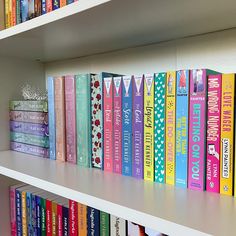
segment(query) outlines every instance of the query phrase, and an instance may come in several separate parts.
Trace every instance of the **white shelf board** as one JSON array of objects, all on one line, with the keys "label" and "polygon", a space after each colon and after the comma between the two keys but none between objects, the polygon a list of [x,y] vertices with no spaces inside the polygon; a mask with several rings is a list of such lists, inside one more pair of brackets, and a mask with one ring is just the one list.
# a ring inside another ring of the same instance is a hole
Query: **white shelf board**
[{"label": "white shelf board", "polygon": [[71,199],[117,216],[151,228],[167,234],[176,236],[181,235],[232,235],[235,233],[236,211],[234,198],[210,193],[179,189],[174,187],[145,181],[110,173],[104,173],[102,170],[81,168],[75,165],[45,159],[11,151],[2,151],[0,154],[0,174],[38,187],[62,196]]},{"label": "white shelf board", "polygon": [[21,57],[33,60],[40,60],[46,62],[73,58],[149,44],[201,34],[228,29],[236,27],[236,0],[227,0],[227,2],[220,0],[180,0],[176,1],[166,0],[151,0],[147,1],[141,0],[80,0],[70,5],[16,26],[12,28],[0,32],[0,55],[9,56]]}]

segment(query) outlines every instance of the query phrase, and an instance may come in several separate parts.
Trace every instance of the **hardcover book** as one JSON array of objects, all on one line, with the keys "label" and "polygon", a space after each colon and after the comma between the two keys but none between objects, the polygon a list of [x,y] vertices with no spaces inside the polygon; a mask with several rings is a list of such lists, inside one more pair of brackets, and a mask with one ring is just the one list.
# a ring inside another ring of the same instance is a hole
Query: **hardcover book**
[{"label": "hardcover book", "polygon": [[47,13],[47,5],[46,0],[42,0],[41,3],[42,1],[41,5],[42,3],[42,15]]},{"label": "hardcover book", "polygon": [[28,230],[27,232],[28,227],[27,220],[27,206],[26,195],[26,191],[22,191],[21,195],[22,207],[22,234],[23,236],[27,236],[28,234],[27,235]]},{"label": "hardcover book", "polygon": [[78,206],[76,202],[72,200],[69,200],[69,233],[70,231],[69,235],[72,236],[78,236]]},{"label": "hardcover book", "polygon": [[35,16],[35,0],[28,0],[28,15],[29,19],[33,19]]},{"label": "hardcover book", "polygon": [[100,236],[109,236],[110,234],[110,218],[109,214],[102,211],[100,211]]},{"label": "hardcover book", "polygon": [[63,236],[63,219],[62,208],[62,204],[57,204],[57,235],[59,236]]},{"label": "hardcover book", "polygon": [[52,206],[52,236],[56,236],[58,235],[57,230],[57,204],[55,200],[51,202]]},{"label": "hardcover book", "polygon": [[143,177],[144,162],[143,157],[144,152],[143,149],[143,145],[144,119],[144,114],[143,110],[144,106],[143,96],[144,88],[144,80],[143,76],[133,76],[133,119],[133,145],[133,164],[132,175],[137,178],[142,179]]},{"label": "hardcover book", "polygon": [[65,99],[65,88],[64,77],[55,77],[54,82],[55,106],[56,134],[56,159],[60,161],[65,161],[66,159],[66,144],[65,125],[65,103],[64,105]]},{"label": "hardcover book", "polygon": [[102,90],[103,92],[102,85],[102,75],[99,76],[95,75],[91,75],[91,113],[92,143],[92,167],[98,168],[101,169],[102,167],[103,150],[102,146],[103,142],[103,123],[102,102]]},{"label": "hardcover book", "polygon": [[205,172],[206,150],[206,110],[207,112],[206,105],[207,77],[210,74],[215,74],[215,72],[209,70],[203,69],[195,69],[190,71],[190,89],[189,118],[189,148],[188,155],[189,153],[188,176],[188,188],[203,191],[205,188]]},{"label": "hardcover book", "polygon": [[103,129],[104,135],[104,170],[108,172],[113,172],[113,85],[112,87],[113,80],[111,75],[107,76],[109,77],[105,76],[103,79],[103,111],[104,131]]},{"label": "hardcover book", "polygon": [[[21,17],[21,21],[24,22],[28,20],[29,18],[28,10],[29,6],[29,4],[28,0],[21,0],[21,5],[20,3],[21,9],[21,15],[20,13]],[[26,110],[28,110],[27,108]]]},{"label": "hardcover book", "polygon": [[42,1],[40,0],[35,0],[35,17],[37,17],[41,15],[42,15]]},{"label": "hardcover book", "polygon": [[154,83],[154,137],[154,151],[155,163],[154,180],[157,182],[161,183],[165,183],[165,105],[166,95],[165,97],[166,91],[166,73],[157,73],[159,74],[155,74]]},{"label": "hardcover book", "polygon": [[11,22],[12,26],[15,26],[16,24],[16,0],[12,0],[12,20],[11,18],[12,22],[12,24]]},{"label": "hardcover book", "polygon": [[177,72],[176,97],[176,154],[175,152],[176,157],[175,186],[180,187],[187,188],[188,162],[188,120],[189,92],[189,70],[182,70]]},{"label": "hardcover book", "polygon": [[125,236],[127,235],[126,232],[126,220],[123,219],[112,215],[110,217],[110,236],[117,236],[117,235],[121,236]]},{"label": "hardcover book", "polygon": [[221,115],[221,138],[220,161],[220,193],[232,196],[233,192],[233,172],[234,150],[234,119],[235,99],[234,101],[235,93],[235,74],[222,74],[222,92]]},{"label": "hardcover book", "polygon": [[48,124],[48,113],[46,112],[36,112],[18,111],[10,111],[10,120],[14,121],[30,123],[41,124]]},{"label": "hardcover book", "polygon": [[114,118],[113,122],[114,126],[114,132],[113,136],[114,144],[114,160],[113,169],[114,173],[116,173],[121,174],[122,172],[122,77],[120,76],[117,76],[113,77],[113,84],[114,82],[113,91],[114,91],[113,95],[114,103],[114,107],[113,114]]},{"label": "hardcover book", "polygon": [[173,71],[171,72],[167,72],[166,89],[166,138],[165,136],[166,143],[165,147],[166,157],[166,183],[169,184],[174,185],[175,183],[175,138],[176,106],[176,73],[177,72]]},{"label": "hardcover book", "polygon": [[122,174],[128,176],[132,176],[132,89],[132,77],[130,76],[123,76],[122,81],[122,133]]},{"label": "hardcover book", "polygon": [[55,112],[55,104],[54,99],[55,101],[54,90],[54,78],[52,77],[48,77],[48,85],[47,83],[48,89],[48,111],[49,109],[48,116],[48,120],[49,138],[49,151],[50,159],[55,160],[56,158],[56,137]]},{"label": "hardcover book", "polygon": [[154,181],[154,76],[152,75],[145,75],[144,78],[144,178],[145,180]]},{"label": "hardcover book", "polygon": [[100,211],[91,207],[87,207],[87,217],[88,231],[88,235],[99,236],[100,234]]},{"label": "hardcover book", "polygon": [[8,17],[9,27],[12,27],[12,0],[7,0],[8,6]]},{"label": "hardcover book", "polygon": [[47,101],[10,101],[10,110],[13,111],[26,111],[43,112],[48,112],[48,110]]},{"label": "hardcover book", "polygon": [[208,103],[207,101],[208,106],[207,113],[208,113],[207,120],[207,149],[206,172],[206,190],[210,192],[219,192],[220,188],[220,140],[221,110],[221,98],[222,78],[221,74],[216,75],[208,75],[208,90],[207,97]]},{"label": "hardcover book", "polygon": [[[76,138],[76,95],[75,80],[74,76],[66,76],[65,79],[65,100],[66,120],[66,156],[67,162],[71,163],[76,164],[77,160],[76,155],[77,157],[76,150],[76,145],[77,147]],[[78,105],[81,107],[81,104]]]},{"label": "hardcover book", "polygon": [[16,0],[16,24],[22,23],[21,22],[21,0]]},{"label": "hardcover book", "polygon": [[78,234],[79,236],[82,235],[87,235],[87,206],[86,206],[82,204],[78,203]]},{"label": "hardcover book", "polygon": [[53,9],[54,10],[61,8],[60,7],[60,0],[53,0],[53,7],[52,5]]},{"label": "hardcover book", "polygon": [[53,0],[46,0],[46,11],[47,13],[52,11],[53,10],[52,1]]},{"label": "hardcover book", "polygon": [[63,236],[69,236],[69,206],[63,206],[62,210],[63,218]]},{"label": "hardcover book", "polygon": [[60,8],[66,6],[67,4],[66,0],[60,0]]},{"label": "hardcover book", "polygon": [[90,93],[91,95],[90,89],[91,75],[89,74],[81,74],[76,76],[76,114],[77,124],[76,122],[77,130],[77,164],[80,166],[87,167],[91,167],[91,151],[92,153],[91,146],[91,110]]}]

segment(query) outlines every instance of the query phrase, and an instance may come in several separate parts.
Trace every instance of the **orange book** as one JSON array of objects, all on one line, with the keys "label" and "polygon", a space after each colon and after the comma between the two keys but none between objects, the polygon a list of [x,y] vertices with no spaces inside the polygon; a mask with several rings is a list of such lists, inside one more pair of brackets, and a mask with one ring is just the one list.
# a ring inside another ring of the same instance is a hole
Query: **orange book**
[{"label": "orange book", "polygon": [[64,77],[55,77],[54,86],[55,110],[56,122],[56,159],[60,161],[65,161],[66,159],[66,144],[65,125],[65,84]]},{"label": "orange book", "polygon": [[3,30],[5,27],[5,9],[4,5],[5,1],[4,0],[0,0],[0,30]]},{"label": "orange book", "polygon": [[66,0],[60,0],[60,8],[66,6],[67,4]]},{"label": "orange book", "polygon": [[16,24],[16,0],[12,0],[12,16],[11,21],[12,19],[11,26],[15,26]]},{"label": "orange book", "polygon": [[87,207],[85,205],[78,203],[78,235],[80,236],[87,235]]},{"label": "orange book", "polygon": [[57,234],[57,203],[54,201],[52,201],[52,236],[56,236]]}]

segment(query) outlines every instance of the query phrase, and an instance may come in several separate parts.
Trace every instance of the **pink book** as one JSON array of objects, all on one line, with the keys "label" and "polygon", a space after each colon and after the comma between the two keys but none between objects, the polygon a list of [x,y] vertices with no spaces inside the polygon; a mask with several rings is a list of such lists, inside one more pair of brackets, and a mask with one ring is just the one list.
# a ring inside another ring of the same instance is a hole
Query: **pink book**
[{"label": "pink book", "polygon": [[76,113],[76,97],[75,84],[75,80],[74,76],[69,75],[65,77],[65,101],[66,113],[65,111],[66,117],[66,157],[67,161],[71,163],[76,164]]},{"label": "pink book", "polygon": [[220,155],[220,135],[221,113],[221,103],[222,77],[220,73],[216,75],[209,75],[208,80],[208,107],[207,130],[207,153],[206,176],[206,190],[210,192],[215,192],[219,193],[220,189],[220,159],[219,161]]},{"label": "pink book", "polygon": [[122,174],[122,90],[121,83],[122,77],[113,77],[114,86],[113,90],[114,108],[113,113],[114,117],[113,125],[114,123],[114,132],[113,136],[114,148],[114,161],[113,166],[115,174],[116,173]]},{"label": "pink book", "polygon": [[64,77],[56,77],[54,82],[55,104],[56,125],[56,159],[60,161],[65,161],[66,159],[66,145],[65,126],[65,101],[64,97],[65,89]]},{"label": "pink book", "polygon": [[104,154],[104,170],[110,172],[114,171],[113,170],[113,136],[112,138],[113,132],[113,94],[112,77],[104,77],[103,83],[104,105]]}]

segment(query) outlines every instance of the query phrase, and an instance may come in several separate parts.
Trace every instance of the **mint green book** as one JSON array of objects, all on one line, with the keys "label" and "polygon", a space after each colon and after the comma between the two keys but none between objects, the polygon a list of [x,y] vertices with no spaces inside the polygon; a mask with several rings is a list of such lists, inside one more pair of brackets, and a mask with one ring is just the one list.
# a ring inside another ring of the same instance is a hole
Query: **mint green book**
[{"label": "mint green book", "polygon": [[107,213],[100,211],[100,236],[109,236],[110,234],[110,215]]},{"label": "mint green book", "polygon": [[91,74],[80,74],[76,76],[76,118],[77,140],[77,164],[80,166],[87,167],[91,167],[91,154],[92,156],[91,147],[91,97],[90,86],[91,78]]}]

